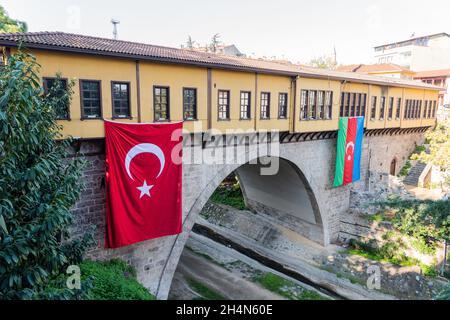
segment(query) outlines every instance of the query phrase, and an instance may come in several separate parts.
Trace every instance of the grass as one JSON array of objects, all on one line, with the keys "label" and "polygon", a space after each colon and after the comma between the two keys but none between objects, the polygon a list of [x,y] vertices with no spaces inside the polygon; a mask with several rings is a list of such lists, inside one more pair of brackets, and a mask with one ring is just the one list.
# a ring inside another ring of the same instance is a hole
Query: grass
[{"label": "grass", "polygon": [[196,299],[198,300],[228,300],[219,293],[200,282],[192,278],[187,278],[187,280],[189,287],[195,291],[196,293],[200,295],[200,297]]},{"label": "grass", "polygon": [[436,253],[436,245],[433,243],[428,243],[422,238],[412,238],[410,244],[411,242],[411,246],[419,252],[423,254],[431,255],[435,255]]},{"label": "grass", "polygon": [[412,166],[410,161],[408,159],[405,164],[400,171],[398,175],[399,177],[403,177],[407,176]]},{"label": "grass", "polygon": [[82,262],[80,266],[81,270],[82,278],[93,278],[93,287],[89,291],[87,295],[87,300],[153,300],[156,298],[148,292],[149,291],[136,280],[136,272],[133,267],[130,266],[123,261],[115,259],[106,262],[92,261],[89,260]]},{"label": "grass", "polygon": [[264,273],[259,275],[254,278],[254,281],[260,284],[265,288],[270,291],[280,295],[291,300],[325,300],[327,299],[314,291],[308,290],[293,282],[272,273]]},{"label": "grass", "polygon": [[230,206],[239,210],[245,210],[246,208],[243,195],[240,186],[238,182],[231,185],[222,183],[215,191],[212,195],[210,199],[213,202]]}]

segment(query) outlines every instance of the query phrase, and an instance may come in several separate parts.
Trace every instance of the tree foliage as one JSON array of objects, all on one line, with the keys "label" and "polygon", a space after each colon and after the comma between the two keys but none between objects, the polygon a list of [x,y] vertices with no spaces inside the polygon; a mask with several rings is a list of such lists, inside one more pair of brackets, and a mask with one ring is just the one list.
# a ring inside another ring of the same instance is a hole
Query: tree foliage
[{"label": "tree foliage", "polygon": [[188,39],[186,43],[186,47],[189,49],[194,49],[195,45],[196,47],[196,42],[194,41],[190,35],[189,34]]},{"label": "tree foliage", "polygon": [[0,4],[0,33],[9,33],[26,32],[27,30],[27,25],[26,23],[21,21],[15,20],[9,17],[8,14],[2,6]]},{"label": "tree foliage", "polygon": [[211,52],[216,53],[217,51],[218,46],[221,44],[220,38],[220,34],[218,33],[215,33],[211,39],[210,48]]},{"label": "tree foliage", "polygon": [[[50,279],[64,272],[67,265],[79,262],[82,252],[90,243],[89,238],[69,242],[68,231],[72,221],[70,210],[80,196],[82,170],[84,163],[79,157],[69,157],[70,140],[63,140],[60,133],[61,126],[55,121],[57,106],[63,101],[67,101],[71,88],[62,96],[58,94],[62,91],[60,85],[56,85],[47,96],[43,94],[37,72],[39,68],[33,56],[21,52],[10,57],[7,65],[0,70],[0,299],[30,299],[39,295]],[[51,92],[58,92],[57,96]]]},{"label": "tree foliage", "polygon": [[450,242],[450,199],[444,200],[404,200],[397,197],[392,197],[380,204],[384,207],[393,209],[395,214],[392,220],[393,225],[401,232],[419,239],[430,240],[437,240]]},{"label": "tree foliage", "polygon": [[337,64],[334,58],[330,56],[324,55],[322,56],[320,56],[313,59],[308,63],[308,65],[316,68],[324,69],[328,69],[332,70],[336,68],[337,66]]},{"label": "tree foliage", "polygon": [[450,172],[450,123],[446,122],[443,122],[438,124],[436,128],[428,133],[427,132],[426,138],[429,144],[429,154],[423,151],[418,154],[414,155],[414,160],[420,160],[423,162],[432,164],[440,167],[442,171]]}]

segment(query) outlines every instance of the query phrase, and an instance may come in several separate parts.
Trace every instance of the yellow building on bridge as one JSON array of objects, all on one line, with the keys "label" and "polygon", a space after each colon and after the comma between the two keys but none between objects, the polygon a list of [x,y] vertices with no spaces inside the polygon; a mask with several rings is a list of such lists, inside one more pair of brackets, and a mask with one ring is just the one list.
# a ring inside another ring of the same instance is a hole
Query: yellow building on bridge
[{"label": "yellow building on bridge", "polygon": [[229,129],[258,130],[275,129],[290,134],[333,131],[337,130],[340,116],[366,116],[365,126],[367,130],[421,128],[435,126],[438,95],[441,88],[416,81],[371,76],[367,75],[310,68],[293,64],[236,57],[122,41],[56,32],[40,32],[20,34],[0,34],[0,43],[4,56],[3,62],[21,45],[37,57],[44,88],[51,86],[56,74],[60,74],[65,81],[75,80],[74,93],[69,106],[62,112],[59,120],[63,127],[63,134],[87,139],[104,137],[103,119],[131,122],[173,122],[184,121],[184,127],[191,132],[203,132],[209,129],[225,130]]}]

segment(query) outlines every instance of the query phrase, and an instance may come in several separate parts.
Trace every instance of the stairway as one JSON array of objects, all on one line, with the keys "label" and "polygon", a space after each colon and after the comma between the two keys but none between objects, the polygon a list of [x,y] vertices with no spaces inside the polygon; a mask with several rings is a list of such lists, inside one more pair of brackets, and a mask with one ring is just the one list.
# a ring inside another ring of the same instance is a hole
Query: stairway
[{"label": "stairway", "polygon": [[415,166],[411,168],[410,172],[409,173],[405,178],[403,181],[404,184],[414,186],[418,186],[420,176],[427,165],[426,164],[421,162],[417,162]]}]

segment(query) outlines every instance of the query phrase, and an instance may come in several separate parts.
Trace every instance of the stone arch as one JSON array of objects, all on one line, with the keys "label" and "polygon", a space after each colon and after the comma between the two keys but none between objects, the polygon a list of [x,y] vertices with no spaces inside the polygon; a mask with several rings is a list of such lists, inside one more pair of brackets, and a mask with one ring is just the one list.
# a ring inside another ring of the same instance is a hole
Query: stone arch
[{"label": "stone arch", "polygon": [[[191,207],[188,210],[183,220],[183,232],[176,236],[171,247],[160,277],[156,292],[157,299],[167,299],[168,293],[170,289],[172,279],[174,274],[180,257],[193,226],[203,208],[213,193],[224,179],[233,172],[243,165],[237,164],[229,165],[220,165],[213,176],[209,179],[205,186],[200,191]],[[306,168],[302,168],[298,161],[287,159],[290,158],[281,156],[276,158],[278,158],[288,162],[295,170],[301,180],[305,185],[316,215],[318,215],[317,220],[321,225],[323,232],[323,245],[329,244],[329,238],[328,223],[327,219],[322,216],[326,211],[321,202],[321,197],[317,185],[312,179],[312,175],[308,176],[304,174]],[[252,163],[258,159],[266,156],[262,155],[251,157],[248,163]]]}]

